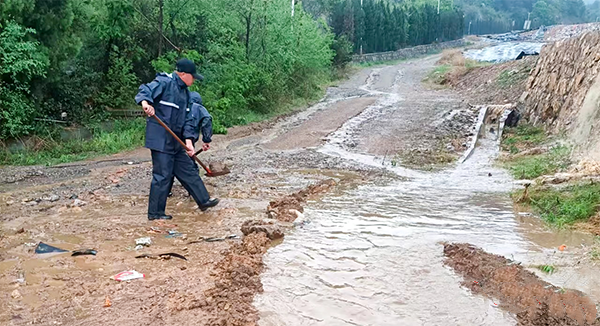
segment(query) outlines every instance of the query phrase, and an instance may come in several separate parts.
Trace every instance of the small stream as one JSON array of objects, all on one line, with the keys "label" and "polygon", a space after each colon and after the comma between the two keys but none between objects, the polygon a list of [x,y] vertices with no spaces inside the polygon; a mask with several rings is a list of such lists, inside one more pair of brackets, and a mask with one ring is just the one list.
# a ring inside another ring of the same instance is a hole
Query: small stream
[{"label": "small stream", "polygon": [[369,185],[335,195],[309,205],[305,213],[313,222],[287,236],[282,244],[270,250],[266,257],[267,270],[263,275],[265,293],[258,298],[256,304],[261,312],[261,325],[476,325],[480,324],[513,325],[516,321],[488,300],[473,296],[459,287],[460,279],[444,266],[441,241],[470,242],[498,254],[521,256],[526,255],[528,243],[518,235],[518,224],[514,218],[511,201],[506,194],[511,185],[510,179],[504,172],[491,167],[489,159],[489,151],[479,148],[471,159],[456,169],[436,174],[426,174],[403,181],[384,182],[380,185]]},{"label": "small stream", "polygon": [[[390,175],[401,176],[404,181],[383,177],[380,182],[333,194],[319,201],[309,203],[304,212],[311,222],[287,234],[283,243],[269,250],[265,257],[266,270],[262,276],[264,293],[256,297],[255,304],[260,312],[262,326],[294,325],[516,325],[516,319],[496,306],[492,300],[473,295],[460,286],[461,278],[443,264],[443,242],[469,242],[487,251],[527,263],[547,257],[552,249],[543,247],[569,240],[568,245],[580,245],[581,236],[572,236],[571,231],[560,237],[515,215],[512,202],[508,194],[515,185],[507,172],[494,166],[498,143],[489,137],[480,140],[472,156],[463,163],[441,172],[427,173],[387,165]],[[351,152],[343,146],[346,137],[366,119],[372,117],[382,110],[381,102],[388,106],[402,99],[396,95],[385,98],[348,122],[329,137],[321,152],[364,164],[381,166],[381,158]],[[538,244],[540,238],[546,239],[543,245]]]}]

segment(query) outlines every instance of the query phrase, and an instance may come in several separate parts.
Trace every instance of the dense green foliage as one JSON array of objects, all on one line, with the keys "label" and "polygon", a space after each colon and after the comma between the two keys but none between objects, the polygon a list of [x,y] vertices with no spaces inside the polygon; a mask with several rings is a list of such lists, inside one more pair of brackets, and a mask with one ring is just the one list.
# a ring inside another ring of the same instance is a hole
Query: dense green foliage
[{"label": "dense green foliage", "polygon": [[340,0],[333,4],[331,12],[331,26],[338,37],[343,36],[352,43],[355,53],[360,53],[362,47],[362,53],[392,51],[404,47],[453,40],[462,37],[463,31],[463,14],[459,9],[443,6],[438,15],[436,6],[430,4],[413,2],[407,2],[400,4],[386,1],[368,0],[363,0],[361,5],[361,0]]},{"label": "dense green foliage", "polygon": [[[145,126],[145,120],[141,118],[129,120],[117,120],[112,124],[112,128],[108,129],[101,128],[97,125],[92,127],[93,138],[88,141],[82,141],[79,139],[73,139],[65,141],[58,141],[44,134],[44,138],[36,136],[31,140],[35,145],[16,152],[6,151],[0,151],[0,165],[50,165],[86,159],[101,155],[115,154],[122,151],[136,148],[142,145],[144,136]],[[54,128],[51,132],[57,132]]]},{"label": "dense green foliage", "polygon": [[587,7],[587,11],[586,13],[587,17],[587,21],[592,22],[596,22],[600,21],[600,0],[594,0],[596,1],[590,3]]},{"label": "dense green foliage", "polygon": [[544,25],[583,23],[590,18],[586,18],[586,7],[583,0],[468,0],[456,0],[455,4],[461,6],[465,13],[465,22],[466,32],[469,31],[469,23],[471,23],[470,32],[472,34],[504,33],[513,30],[522,30],[525,22],[529,17],[532,22],[530,28],[537,28]]},{"label": "dense green foliage", "polygon": [[133,98],[140,83],[151,81],[157,71],[172,71],[175,59],[186,56],[195,61],[206,78],[205,82],[194,86],[201,94],[207,107],[214,115],[217,132],[234,124],[246,123],[275,113],[298,99],[309,99],[320,95],[320,86],[329,81],[331,74],[333,36],[324,20],[315,20],[298,5],[292,18],[290,3],[285,0],[60,0],[1,0],[0,5],[0,140],[14,138],[34,133],[48,126],[48,120],[64,120],[75,125],[107,120],[110,109],[136,109]]},{"label": "dense green foliage", "polygon": [[401,47],[454,39],[462,36],[462,12],[445,4],[438,16],[436,6],[415,0],[397,4],[392,1],[364,0],[361,9],[360,0],[307,0],[296,4],[293,15],[289,0],[1,0],[0,8],[0,141],[35,134],[54,126],[89,124],[107,120],[115,110],[137,110],[133,98],[140,83],[151,81],[157,72],[173,70],[174,62],[181,57],[187,57],[195,61],[206,78],[202,84],[198,83],[191,88],[200,92],[207,107],[214,115],[216,132],[225,132],[227,127],[259,120],[277,113],[301,100],[311,100],[320,95],[321,87],[332,79],[332,71],[345,66],[362,45],[364,52],[395,50]]}]

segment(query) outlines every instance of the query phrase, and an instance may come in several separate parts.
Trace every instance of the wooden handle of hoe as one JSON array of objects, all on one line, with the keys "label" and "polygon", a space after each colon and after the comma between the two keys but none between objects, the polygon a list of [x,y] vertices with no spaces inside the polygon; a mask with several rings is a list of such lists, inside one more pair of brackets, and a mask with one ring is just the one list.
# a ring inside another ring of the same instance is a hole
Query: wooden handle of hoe
[{"label": "wooden handle of hoe", "polygon": [[[187,149],[187,145],[172,131],[160,118],[158,118],[155,113],[153,116],[159,124],[167,130],[185,149]],[[194,160],[200,164],[203,168],[209,175],[213,172],[203,163],[196,157],[196,153],[193,157]]]}]

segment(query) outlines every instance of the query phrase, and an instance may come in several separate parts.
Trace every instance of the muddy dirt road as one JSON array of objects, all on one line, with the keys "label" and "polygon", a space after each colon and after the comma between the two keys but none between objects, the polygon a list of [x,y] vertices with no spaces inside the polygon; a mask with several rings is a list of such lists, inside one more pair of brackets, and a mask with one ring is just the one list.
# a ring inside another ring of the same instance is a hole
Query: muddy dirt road
[{"label": "muddy dirt road", "polygon": [[[202,214],[178,184],[166,209],[176,217],[167,223],[148,222],[145,215],[151,172],[148,150],[142,149],[92,161],[54,167],[4,167],[0,172],[0,325],[312,325],[424,325],[517,324],[514,316],[460,287],[460,277],[442,265],[443,247],[438,241],[471,242],[491,252],[514,257],[526,264],[548,261],[551,249],[563,243],[574,249],[588,238],[569,232],[557,235],[544,229],[532,219],[515,218],[507,193],[513,185],[508,175],[492,165],[495,143],[484,140],[473,156],[462,165],[442,165],[461,156],[472,136],[476,113],[451,90],[427,90],[420,82],[437,60],[436,56],[385,67],[361,70],[341,86],[330,88],[324,100],[301,112],[267,122],[231,129],[229,135],[215,137],[214,150],[201,156],[205,161],[222,161],[231,167],[231,175],[204,179],[210,192],[223,199],[218,207]],[[269,203],[323,180],[334,179],[335,186],[303,194],[296,223],[276,223],[286,233],[284,240],[270,241],[262,232],[244,237],[240,229],[245,220],[266,220]],[[575,287],[598,300],[600,285],[588,276],[598,271],[590,266],[585,272],[571,267],[573,258],[564,254],[564,275],[554,274],[555,285]],[[39,241],[69,250],[97,248],[97,256],[39,255],[33,252]],[[125,269],[145,273],[145,278],[120,283],[109,278]],[[179,253],[188,259],[135,259],[140,254]],[[152,245],[136,249],[135,239],[150,236]],[[238,235],[222,241],[203,241],[208,237],[221,237]],[[576,248],[566,254],[576,256]]]}]

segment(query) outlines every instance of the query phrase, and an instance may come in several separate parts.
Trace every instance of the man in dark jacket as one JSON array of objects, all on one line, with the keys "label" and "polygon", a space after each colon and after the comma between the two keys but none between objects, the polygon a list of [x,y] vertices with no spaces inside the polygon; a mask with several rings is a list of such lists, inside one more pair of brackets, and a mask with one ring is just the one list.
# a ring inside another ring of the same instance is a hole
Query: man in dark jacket
[{"label": "man in dark jacket", "polygon": [[182,59],[177,62],[177,70],[171,74],[159,73],[151,83],[141,85],[135,99],[138,104],[142,106],[147,115],[146,136],[145,146],[151,150],[153,166],[153,177],[150,190],[148,209],[148,220],[171,219],[170,215],[165,214],[166,204],[172,177],[175,176],[192,196],[202,211],[218,204],[219,199],[211,199],[194,165],[190,159],[194,152],[194,148],[190,146],[191,140],[188,141],[188,148],[184,149],[161,125],[151,117],[155,115],[163,121],[181,139],[185,139],[184,135],[189,97],[188,86],[192,85],[195,80],[203,80],[202,76],[196,73],[196,66],[191,60]]}]

